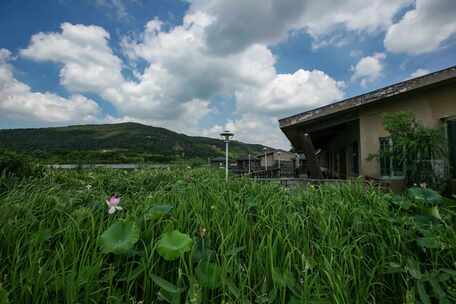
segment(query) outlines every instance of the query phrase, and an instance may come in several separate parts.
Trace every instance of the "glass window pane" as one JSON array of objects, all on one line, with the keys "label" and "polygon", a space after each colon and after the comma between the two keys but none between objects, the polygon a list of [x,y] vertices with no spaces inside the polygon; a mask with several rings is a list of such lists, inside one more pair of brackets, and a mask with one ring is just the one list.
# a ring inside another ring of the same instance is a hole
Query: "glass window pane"
[{"label": "glass window pane", "polygon": [[358,143],[356,140],[352,145],[352,171],[354,175],[358,175],[359,173],[359,150]]},{"label": "glass window pane", "polygon": [[391,176],[391,158],[389,154],[390,154],[390,139],[386,137],[381,137],[383,138],[379,138],[380,144],[380,166],[381,176]]},{"label": "glass window pane", "polygon": [[453,178],[456,178],[456,120],[450,120],[452,121],[448,121],[448,135],[449,153],[451,173]]},{"label": "glass window pane", "polygon": [[[398,157],[393,157],[392,161],[393,173],[394,176],[404,176],[404,166],[403,161],[397,158]],[[396,148],[394,147],[394,143],[393,146],[393,154],[397,156],[398,155],[400,155],[400,151]]]}]

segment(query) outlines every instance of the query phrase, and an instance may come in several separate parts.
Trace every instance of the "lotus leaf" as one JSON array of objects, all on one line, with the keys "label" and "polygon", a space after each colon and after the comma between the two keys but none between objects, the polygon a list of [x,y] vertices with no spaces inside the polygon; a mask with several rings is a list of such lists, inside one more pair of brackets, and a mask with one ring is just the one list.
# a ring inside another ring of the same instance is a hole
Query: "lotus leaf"
[{"label": "lotus leaf", "polygon": [[439,239],[432,237],[422,237],[417,240],[418,245],[423,248],[436,249],[440,249],[442,246],[442,244]]},{"label": "lotus leaf", "polygon": [[137,226],[134,222],[119,222],[112,225],[101,235],[99,239],[99,243],[104,253],[125,254],[132,249],[134,244],[138,241],[139,237],[139,230]]},{"label": "lotus leaf", "polygon": [[157,249],[159,254],[166,260],[171,261],[176,259],[181,256],[186,252],[191,251],[193,241],[188,235],[180,232],[176,230],[175,231],[164,233],[158,242],[158,246]]},{"label": "lotus leaf", "polygon": [[442,200],[442,198],[439,193],[431,189],[425,188],[413,187],[408,189],[408,194],[411,198],[417,202],[423,203],[423,204],[427,206],[431,205],[432,206],[441,204]]},{"label": "lotus leaf", "polygon": [[173,208],[173,206],[164,204],[165,205],[155,205],[148,209],[146,216],[152,220],[157,220],[166,215],[170,213]]}]

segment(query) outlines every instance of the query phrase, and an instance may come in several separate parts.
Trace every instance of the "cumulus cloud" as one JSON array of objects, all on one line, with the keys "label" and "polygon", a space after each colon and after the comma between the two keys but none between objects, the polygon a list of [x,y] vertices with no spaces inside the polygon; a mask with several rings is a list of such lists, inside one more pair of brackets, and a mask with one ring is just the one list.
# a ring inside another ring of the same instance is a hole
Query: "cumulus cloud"
[{"label": "cumulus cloud", "polygon": [[393,17],[402,6],[410,4],[411,0],[375,0],[371,1],[357,0],[340,1],[324,0],[320,1],[300,0],[285,0],[281,1],[267,0],[259,2],[255,0],[234,0],[230,1],[218,0],[192,0],[191,10],[204,12],[214,17],[214,21],[206,28],[206,36],[209,48],[213,51],[219,53],[235,53],[255,43],[270,45],[286,39],[289,32],[303,30],[316,38],[335,30],[337,26],[342,26],[350,31],[358,31],[373,32],[379,30],[385,30],[392,22]]},{"label": "cumulus cloud", "polygon": [[387,50],[391,52],[398,53],[420,54],[430,52],[437,49],[448,39],[456,33],[456,2],[453,0],[416,0],[416,8],[407,12],[400,21],[389,28],[385,37],[384,43]]},{"label": "cumulus cloud", "polygon": [[78,94],[65,98],[49,92],[42,93],[33,91],[30,87],[16,79],[13,74],[12,67],[8,62],[11,53],[5,49],[0,49],[0,120],[12,122],[17,121],[21,121],[29,123],[62,124],[88,122],[93,122],[99,119],[101,111],[96,102],[83,96]]},{"label": "cumulus cloud", "polygon": [[[143,73],[138,73],[138,81],[126,80],[122,73],[123,65],[122,61],[111,49],[108,43],[111,36],[104,29],[98,26],[75,25],[64,22],[61,27],[61,32],[45,33],[39,33],[33,36],[28,47],[20,51],[21,56],[38,61],[48,61],[60,64],[60,83],[71,92],[96,94],[114,105],[122,117],[134,117],[138,120],[148,120],[160,125],[168,125],[174,122],[176,126],[196,124],[194,107],[199,107],[199,113],[206,115],[209,111],[208,102],[190,95],[180,98],[179,93],[183,93],[185,88],[180,88],[181,84],[173,82],[173,77],[160,63],[152,64],[145,69]],[[148,30],[153,30],[152,23],[148,23]],[[181,122],[186,120],[189,124],[185,124]]]},{"label": "cumulus cloud", "polygon": [[421,69],[418,69],[410,75],[410,78],[414,78],[426,75],[430,73],[430,71],[429,70],[420,68]]},{"label": "cumulus cloud", "polygon": [[1,48],[3,49],[0,49],[0,63],[4,63],[8,61],[9,60],[11,56],[11,52],[9,50],[5,49]]},{"label": "cumulus cloud", "polygon": [[292,74],[278,74],[269,82],[257,87],[249,87],[236,91],[236,95],[238,104],[238,111],[241,113],[248,111],[278,116],[282,116],[304,111],[330,103],[343,97],[343,83],[336,81],[322,71],[316,70],[309,71],[300,69]]},{"label": "cumulus cloud", "polygon": [[266,145],[272,147],[289,148],[289,143],[287,139],[280,130],[277,119],[273,117],[265,115],[253,113],[247,113],[242,115],[237,119],[232,119],[224,124],[217,124],[209,128],[202,130],[202,135],[216,138],[220,138],[219,134],[224,130],[229,130],[235,133],[234,140],[235,140]]},{"label": "cumulus cloud", "polygon": [[60,33],[39,33],[32,36],[30,44],[27,48],[20,51],[20,55],[26,58],[38,61],[51,61],[62,65],[60,72],[60,80],[62,85],[75,92],[99,92],[108,88],[117,86],[124,81],[121,72],[122,61],[114,55],[108,44],[110,37],[109,33],[99,26],[74,25],[69,23],[62,23]]},{"label": "cumulus cloud", "polygon": [[237,138],[241,140],[259,142],[263,140],[285,147],[287,142],[276,124],[279,117],[323,105],[343,97],[343,83],[338,82],[322,71],[316,70],[309,71],[301,69],[289,74],[279,74],[275,69],[276,58],[265,44],[254,42],[236,52],[225,54],[214,52],[207,38],[208,29],[217,18],[203,11],[189,10],[181,25],[165,29],[162,21],[156,18],[148,22],[140,35],[125,37],[120,44],[129,61],[128,66],[135,66],[139,61],[147,63],[144,71],[132,70],[137,79],[126,79],[122,73],[126,65],[109,47],[109,33],[99,26],[75,25],[64,22],[60,32],[40,33],[33,36],[28,47],[19,52],[22,57],[38,61],[54,62],[60,65],[60,83],[72,93],[94,93],[115,106],[120,117],[107,117],[104,121],[136,121],[165,127],[192,134],[210,134],[222,126],[200,127],[199,122],[213,111],[212,99],[220,97],[234,101],[236,110],[230,122],[223,126],[239,130]]},{"label": "cumulus cloud", "polygon": [[386,55],[382,53],[377,53],[373,55],[361,58],[359,62],[352,68],[353,70],[352,81],[360,81],[361,85],[365,86],[367,84],[376,81],[380,77],[383,70],[383,65],[382,61],[386,58]]},{"label": "cumulus cloud", "polygon": [[[288,74],[278,75],[274,67],[275,59],[270,50],[263,45],[255,44],[238,53],[227,56],[223,56],[210,52],[204,38],[205,27],[211,22],[211,17],[201,13],[193,15],[187,15],[182,26],[178,26],[167,32],[160,31],[161,24],[157,19],[147,24],[141,41],[124,40],[124,49],[131,59],[142,58],[151,63],[151,67],[159,63],[160,69],[169,76],[168,91],[173,92],[174,98],[188,99],[192,96],[205,99],[209,99],[217,95],[236,96],[236,107],[239,118],[231,121],[228,125],[211,127],[200,132],[218,137],[219,128],[233,128],[240,125],[244,126],[259,123],[254,121],[247,123],[255,112],[263,113],[252,118],[270,126],[267,133],[276,135],[273,140],[280,138],[283,147],[284,139],[276,125],[277,115],[288,113],[295,110],[304,110],[312,105],[316,106],[334,100],[342,95],[337,83],[327,75],[318,71],[300,71],[294,74]],[[259,135],[265,133],[265,128],[253,128],[249,132],[238,134],[238,138],[246,141],[259,139]],[[300,97],[292,96],[298,92],[302,92]],[[320,91],[323,87],[330,89]],[[288,97],[296,97],[290,101]],[[280,96],[281,92],[288,95]],[[243,131],[245,128],[236,127]],[[217,130],[212,133],[208,130]],[[271,133],[271,128],[276,130]],[[283,84],[285,88],[279,88]]]},{"label": "cumulus cloud", "polygon": [[[275,68],[276,59],[268,48],[261,44],[254,44],[236,53],[225,55],[212,52],[205,39],[205,30],[213,21],[212,17],[200,12],[193,14],[188,14],[184,19],[183,25],[175,27],[169,31],[161,31],[161,21],[155,20],[148,23],[140,40],[124,39],[123,46],[126,53],[133,60],[140,58],[152,63],[150,68],[160,68],[153,75],[166,75],[167,91],[175,99],[187,100],[192,97],[208,100],[216,96],[235,96],[237,118],[224,125],[217,125],[201,131],[205,134],[213,134],[217,136],[220,129],[229,128],[250,131],[238,133],[238,139],[249,141],[254,139],[258,141],[262,134],[275,134],[272,140],[284,146],[285,139],[277,126],[277,117],[323,105],[342,97],[342,83],[336,81],[323,72],[318,70],[308,71],[300,69],[293,74],[278,74]],[[266,129],[257,125],[268,126]],[[248,128],[254,124],[258,127]]]}]

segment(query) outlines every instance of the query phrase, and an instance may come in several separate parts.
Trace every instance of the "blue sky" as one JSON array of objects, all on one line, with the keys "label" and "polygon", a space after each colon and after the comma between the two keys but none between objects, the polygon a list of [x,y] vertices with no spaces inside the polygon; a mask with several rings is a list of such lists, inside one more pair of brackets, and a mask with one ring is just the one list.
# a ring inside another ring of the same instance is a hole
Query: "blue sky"
[{"label": "blue sky", "polygon": [[343,2],[299,0],[195,0],[189,1],[167,0],[98,0],[94,1],[45,0],[41,1],[0,1],[0,128],[41,127],[75,124],[135,121],[193,135],[215,136],[226,127],[234,131],[238,140],[287,148],[288,144],[277,125],[278,118],[304,111],[413,77],[456,65],[456,2],[449,0],[348,0]]}]

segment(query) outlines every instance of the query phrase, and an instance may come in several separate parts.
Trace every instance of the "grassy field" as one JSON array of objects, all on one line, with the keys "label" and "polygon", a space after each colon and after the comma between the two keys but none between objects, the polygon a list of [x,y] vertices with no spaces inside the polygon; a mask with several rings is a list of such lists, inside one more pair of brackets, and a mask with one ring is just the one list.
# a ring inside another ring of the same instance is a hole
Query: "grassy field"
[{"label": "grassy field", "polygon": [[[46,172],[39,177],[16,180],[5,177],[0,178],[0,303],[168,303],[454,303],[456,299],[456,224],[455,201],[443,199],[431,191],[415,188],[408,192],[408,196],[396,197],[359,184],[288,190],[275,185],[261,184],[245,179],[234,179],[226,184],[218,172],[203,169],[185,170],[167,171],[144,170],[127,172],[118,170]],[[113,192],[119,195],[121,209],[109,215],[106,200]]]}]

